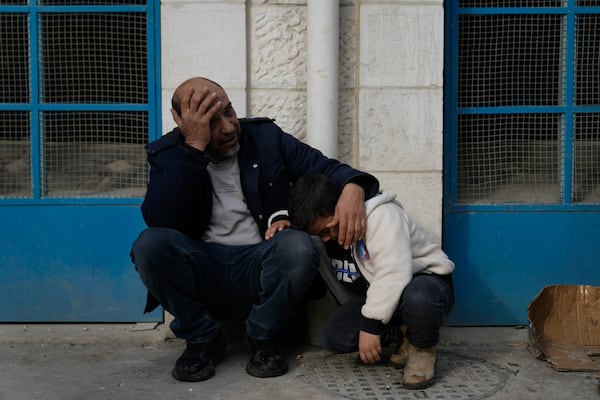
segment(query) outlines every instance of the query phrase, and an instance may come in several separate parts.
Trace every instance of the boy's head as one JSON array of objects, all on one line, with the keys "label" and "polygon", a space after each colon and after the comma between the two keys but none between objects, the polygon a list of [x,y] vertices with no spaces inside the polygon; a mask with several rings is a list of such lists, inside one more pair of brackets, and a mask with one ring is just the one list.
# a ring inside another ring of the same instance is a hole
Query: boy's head
[{"label": "boy's head", "polygon": [[337,239],[337,226],[326,227],[333,219],[337,202],[341,192],[340,188],[327,176],[318,174],[312,174],[300,177],[291,188],[288,203],[288,211],[293,226],[298,229],[304,230],[313,235],[317,235],[321,237],[324,242],[333,239]]}]

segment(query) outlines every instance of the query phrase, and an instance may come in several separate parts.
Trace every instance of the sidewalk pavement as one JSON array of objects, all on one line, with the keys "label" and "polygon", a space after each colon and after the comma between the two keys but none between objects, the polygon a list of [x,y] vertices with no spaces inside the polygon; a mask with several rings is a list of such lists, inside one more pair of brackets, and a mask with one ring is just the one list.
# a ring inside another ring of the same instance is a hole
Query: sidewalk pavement
[{"label": "sidewalk pavement", "polygon": [[47,325],[0,325],[0,400],[76,400],[229,399],[284,400],[379,399],[488,399],[492,400],[565,399],[600,400],[597,372],[556,372],[547,361],[535,359],[527,349],[528,333],[526,327],[446,327],[442,329],[437,368],[437,383],[427,390],[411,391],[401,388],[399,371],[385,365],[367,366],[357,363],[355,354],[335,355],[315,346],[299,343],[285,349],[291,370],[283,377],[261,379],[246,375],[245,368],[248,358],[243,341],[231,336],[226,359],[218,365],[216,375],[207,381],[196,383],[180,382],[173,379],[169,373],[185,345],[181,340],[173,339],[165,325],[144,324],[132,325],[113,324]]}]

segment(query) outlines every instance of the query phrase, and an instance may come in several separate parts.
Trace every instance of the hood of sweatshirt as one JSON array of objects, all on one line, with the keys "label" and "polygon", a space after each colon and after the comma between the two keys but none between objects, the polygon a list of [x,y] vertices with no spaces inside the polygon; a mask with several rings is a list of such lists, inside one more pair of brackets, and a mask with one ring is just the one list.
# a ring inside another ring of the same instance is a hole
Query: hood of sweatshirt
[{"label": "hood of sweatshirt", "polygon": [[391,202],[395,202],[399,207],[403,209],[402,205],[396,198],[397,195],[395,193],[388,191],[384,191],[379,193],[365,202],[366,212],[367,217],[374,209],[383,204]]}]

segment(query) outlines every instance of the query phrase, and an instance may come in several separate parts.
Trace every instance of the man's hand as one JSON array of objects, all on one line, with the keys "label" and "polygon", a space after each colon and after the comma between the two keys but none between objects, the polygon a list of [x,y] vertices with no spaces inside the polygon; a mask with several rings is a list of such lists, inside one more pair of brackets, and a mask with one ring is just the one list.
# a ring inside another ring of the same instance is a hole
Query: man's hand
[{"label": "man's hand", "polygon": [[357,184],[351,183],[347,183],[344,187],[336,205],[334,217],[327,227],[330,228],[338,224],[338,243],[346,249],[349,249],[350,245],[356,242],[363,237],[366,227],[366,215],[364,199],[365,195],[363,188]]},{"label": "man's hand", "polygon": [[173,118],[185,139],[186,144],[199,150],[204,151],[211,140],[211,120],[222,106],[221,101],[218,101],[216,93],[208,91],[208,88],[203,88],[200,92],[196,92],[192,87],[184,92],[180,100],[180,106],[181,114],[178,114],[175,110],[171,109]]},{"label": "man's hand", "polygon": [[361,330],[359,333],[359,355],[362,362],[367,363],[375,363],[381,360],[382,349],[379,335],[372,334]]},{"label": "man's hand", "polygon": [[276,233],[282,231],[291,226],[291,222],[288,220],[280,220],[272,223],[270,227],[266,230],[265,235],[265,239],[268,240],[274,237]]}]

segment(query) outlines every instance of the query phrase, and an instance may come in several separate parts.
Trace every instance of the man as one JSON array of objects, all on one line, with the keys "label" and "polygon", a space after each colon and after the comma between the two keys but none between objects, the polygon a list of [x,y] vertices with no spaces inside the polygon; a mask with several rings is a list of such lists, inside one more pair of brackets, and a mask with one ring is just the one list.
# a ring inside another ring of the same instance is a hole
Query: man
[{"label": "man", "polygon": [[331,178],[342,190],[333,222],[340,228],[339,243],[347,248],[364,234],[365,226],[364,200],[376,194],[379,184],[374,177],[329,158],[283,131],[268,118],[238,119],[225,91],[219,84],[205,78],[190,78],[177,87],[172,99],[172,114],[178,128],[147,146],[150,175],[147,191],[142,207],[142,214],[149,228],[143,231],[132,246],[131,257],[149,294],[145,312],[153,310],[159,303],[174,316],[171,328],[176,337],[186,340],[186,349],[176,363],[172,374],[177,380],[201,381],[214,376],[216,364],[225,356],[225,341],[219,329],[219,320],[245,319],[247,341],[252,355],[245,370],[256,378],[284,375],[289,368],[279,349],[279,342],[297,306],[303,299],[318,273],[319,255],[307,233],[287,228],[290,224],[286,211],[289,188],[298,177],[311,173],[322,173]]}]

